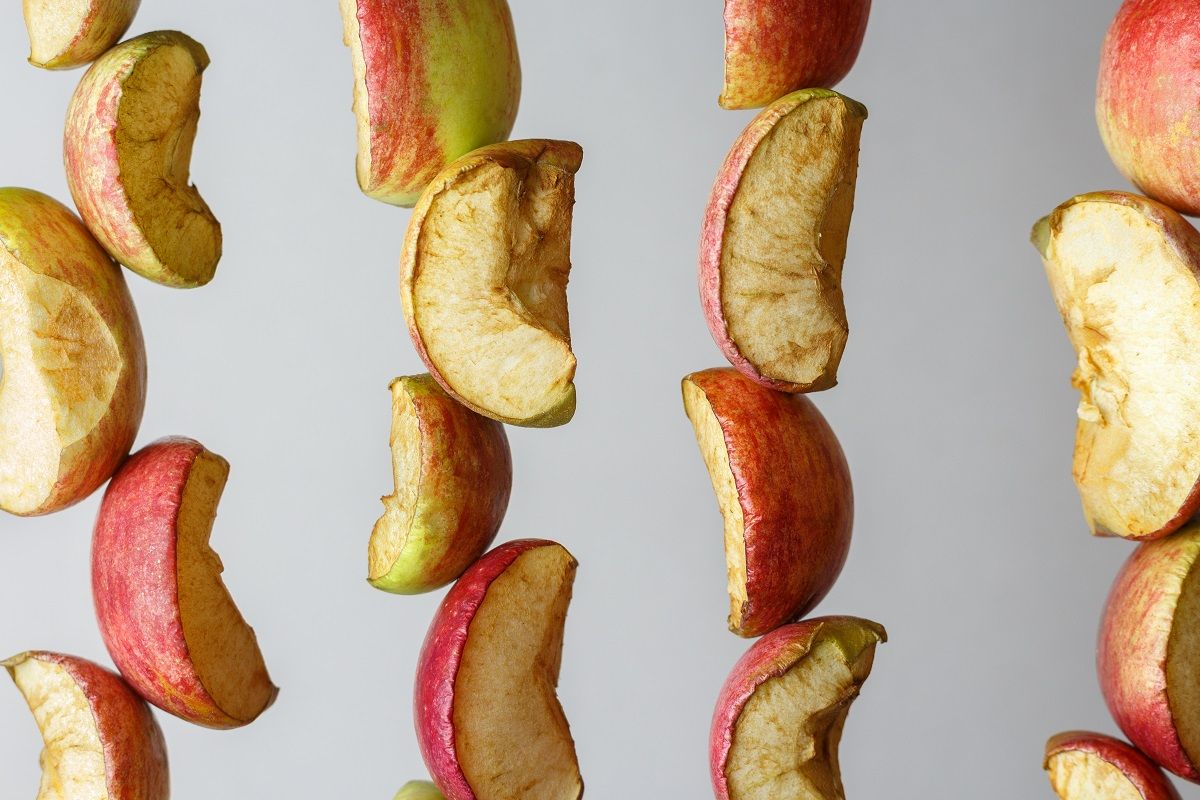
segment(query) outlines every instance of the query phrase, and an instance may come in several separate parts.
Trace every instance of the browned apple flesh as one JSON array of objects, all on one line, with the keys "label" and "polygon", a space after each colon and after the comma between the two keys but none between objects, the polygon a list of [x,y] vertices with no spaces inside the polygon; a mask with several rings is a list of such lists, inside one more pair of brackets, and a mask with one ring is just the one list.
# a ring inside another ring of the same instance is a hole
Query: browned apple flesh
[{"label": "browned apple flesh", "polygon": [[1073,750],[1056,754],[1049,759],[1046,769],[1053,789],[1062,800],[1144,800],[1143,795],[1123,772],[1113,764],[1095,754],[1078,750]]}]

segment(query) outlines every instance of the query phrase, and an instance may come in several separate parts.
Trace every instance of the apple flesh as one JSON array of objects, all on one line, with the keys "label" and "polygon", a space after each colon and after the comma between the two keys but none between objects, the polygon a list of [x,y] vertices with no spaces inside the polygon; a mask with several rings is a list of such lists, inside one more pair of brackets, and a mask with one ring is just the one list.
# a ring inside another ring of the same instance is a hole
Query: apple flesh
[{"label": "apple flesh", "polygon": [[354,72],[354,105],[358,135],[357,175],[361,190],[370,197],[396,205],[413,206],[422,191],[447,164],[477,148],[507,139],[516,118],[521,88],[521,73],[511,14],[506,0],[460,0],[449,5],[442,0],[340,0],[345,43],[350,47]]},{"label": "apple flesh", "polygon": [[823,599],[838,578],[849,552],[853,519],[853,494],[849,468],[836,436],[814,404],[806,396],[781,394],[760,386],[731,368],[705,370],[688,376],[683,381],[684,407],[691,421],[722,513],[730,600],[729,629],[746,638],[762,635],[811,611]]},{"label": "apple flesh", "polygon": [[1189,215],[1200,215],[1200,166],[1195,155],[1200,146],[1200,122],[1195,113],[1200,104],[1200,40],[1193,33],[1200,25],[1200,6],[1177,0],[1125,0],[1109,29],[1102,50],[1097,88],[1096,113],[1100,134],[1116,167],[1145,194]]},{"label": "apple flesh", "polygon": [[190,179],[190,161],[199,118],[201,77],[210,60],[203,46],[184,34],[171,30],[141,35],[110,50],[92,65],[75,91],[69,105],[63,152],[69,188],[83,219],[113,258],[144,277],[167,286],[191,288],[211,281],[222,252],[222,228]]},{"label": "apple flesh", "polygon": [[1200,524],[1192,523],[1172,536],[1140,545],[1125,563],[1110,592],[1100,630],[1097,658],[1100,685],[1112,716],[1131,743],[1160,765],[1186,779],[1200,781],[1200,687],[1194,677],[1200,672],[1200,570],[1196,569],[1200,546]]},{"label": "apple flesh", "polygon": [[575,143],[546,140],[522,140],[482,148],[451,164],[430,184],[413,212],[405,239],[402,258],[402,301],[412,340],[431,374],[453,398],[480,414],[511,424],[543,428],[567,423],[573,415],[576,401],[574,377],[577,362],[571,350],[566,289],[570,267],[570,241],[575,175],[582,161],[582,149]]},{"label": "apple flesh", "polygon": [[2,662],[28,704],[45,743],[40,760],[43,772],[38,800],[74,800],[78,798],[103,798],[107,800],[166,800],[169,796],[168,762],[163,734],[148,707],[119,676],[87,660],[49,652],[27,652]]},{"label": "apple flesh", "polygon": [[100,509],[93,538],[92,583],[98,621],[107,648],[124,677],[147,701],[185,720],[211,728],[234,728],[253,722],[274,701],[278,689],[271,683],[253,631],[238,611],[220,577],[223,566],[208,541],[229,468],[228,462],[189,438],[165,438],[135,453],[111,480]]},{"label": "apple flesh", "polygon": [[89,63],[117,44],[131,24],[140,4],[140,0],[23,0],[23,10],[31,45],[30,64],[47,69],[70,69]]},{"label": "apple flesh", "polygon": [[398,378],[390,385],[393,399],[391,443],[395,492],[383,499],[385,512],[375,525],[369,544],[369,582],[378,589],[401,594],[415,594],[434,590],[457,579],[492,543],[503,519],[510,495],[512,476],[510,448],[503,426],[458,404],[428,375]]},{"label": "apple flesh", "polygon": [[717,800],[840,800],[844,795],[837,752],[848,711],[871,671],[876,645],[887,640],[884,628],[874,622],[850,617],[825,617],[783,627],[761,638],[736,664],[723,687],[715,711],[710,736],[710,769]]},{"label": "apple flesh", "polygon": [[427,781],[411,781],[403,786],[395,796],[394,800],[445,800],[444,796],[437,788],[434,784]]},{"label": "apple flesh", "polygon": [[565,621],[577,562],[562,546],[549,541],[521,540],[500,545],[474,564],[446,595],[431,625],[418,662],[414,703],[418,741],[429,772],[448,800],[491,800],[520,797],[524,800],[578,800],[584,791],[568,723],[556,696]]},{"label": "apple flesh", "polygon": [[831,88],[846,76],[855,63],[863,42],[872,0],[725,0],[724,11],[725,37],[725,63],[724,86],[719,103],[725,109],[743,109],[763,107],[791,92],[810,87]]},{"label": "apple flesh", "polygon": [[108,479],[129,451],[139,428],[145,403],[146,369],[144,346],[137,314],[122,274],[69,209],[47,196],[28,189],[0,188],[0,404],[0,509],[22,516],[54,512],[84,499]]},{"label": "apple flesh", "polygon": [[854,200],[861,129],[868,112],[862,105],[828,90],[805,90],[785,96],[760,113],[736,141],[719,172],[705,216],[701,240],[699,279],[701,300],[707,322],[716,343],[733,366],[769,388],[787,392],[815,391],[833,387],[848,334],[841,281]]},{"label": "apple flesh", "polygon": [[1044,766],[1053,788],[1061,800],[1180,800],[1180,796],[1163,772],[1146,756],[1126,743],[1102,734],[1083,731],[1073,731],[1055,735],[1047,742]]},{"label": "apple flesh", "polygon": [[1200,233],[1166,205],[1120,191],[1079,196],[1066,202],[1035,226],[1032,239],[1042,255],[1052,292],[1079,360],[1071,382],[1080,392],[1073,471],[1087,521],[1095,534],[1154,540],[1177,529],[1200,509],[1200,400],[1191,389],[1200,379]]}]

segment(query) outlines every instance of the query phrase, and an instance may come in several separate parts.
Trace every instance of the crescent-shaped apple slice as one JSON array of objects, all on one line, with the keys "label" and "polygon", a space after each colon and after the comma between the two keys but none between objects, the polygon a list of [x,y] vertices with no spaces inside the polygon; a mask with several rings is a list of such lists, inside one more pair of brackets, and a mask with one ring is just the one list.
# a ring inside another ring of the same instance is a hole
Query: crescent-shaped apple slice
[{"label": "crescent-shaped apple slice", "polygon": [[433,620],[418,662],[414,703],[418,741],[429,772],[448,800],[487,800],[518,797],[524,800],[579,800],[583,787],[568,723],[556,696],[565,622],[577,562],[560,544],[537,540],[519,540],[499,546],[479,560],[450,590]]},{"label": "crescent-shaped apple slice", "polygon": [[212,280],[222,249],[221,227],[190,179],[190,162],[200,114],[201,77],[210,60],[203,46],[181,32],[161,31],[138,36],[112,49],[93,64],[75,91],[68,110],[64,146],[64,157],[69,188],[84,221],[113,258],[146,278],[166,285],[184,288],[200,286]]},{"label": "crescent-shaped apple slice", "polygon": [[23,0],[23,12],[31,44],[30,64],[47,69],[70,69],[89,63],[117,44],[131,24],[140,4],[140,0]]},{"label": "crescent-shaped apple slice", "polygon": [[162,733],[150,709],[119,676],[89,661],[75,657],[45,652],[27,652],[2,662],[28,704],[45,743],[41,755],[42,777],[38,800],[168,800],[169,780],[166,749]]},{"label": "crescent-shaped apple slice", "polygon": [[1053,736],[1047,743],[1044,767],[1054,790],[1061,800],[1180,800],[1180,795],[1160,768],[1144,754],[1124,742],[1102,734],[1083,731],[1070,731]]},{"label": "crescent-shaped apple slice", "polygon": [[114,477],[107,490],[96,523],[93,542],[92,573],[94,599],[102,635],[114,662],[126,679],[147,701],[187,721],[213,728],[232,728],[250,723],[271,705],[278,691],[269,678],[253,629],[244,620],[220,577],[224,566],[208,542],[229,469],[228,462],[191,439],[166,437],[135,453]]},{"label": "crescent-shaped apple slice", "polygon": [[570,244],[575,175],[582,161],[582,149],[575,143],[546,140],[524,140],[494,145],[471,152],[442,171],[424,192],[409,223],[402,258],[402,300],[410,334],[429,371],[450,395],[477,412],[508,424],[548,427],[567,423],[575,411],[575,357],[571,351],[566,290],[570,265]]}]

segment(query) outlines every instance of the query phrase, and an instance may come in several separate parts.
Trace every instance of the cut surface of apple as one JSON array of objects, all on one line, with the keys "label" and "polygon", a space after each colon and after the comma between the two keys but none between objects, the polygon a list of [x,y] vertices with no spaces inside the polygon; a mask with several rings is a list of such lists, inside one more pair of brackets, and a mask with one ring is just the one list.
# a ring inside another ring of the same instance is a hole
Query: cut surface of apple
[{"label": "cut surface of apple", "polygon": [[1142,753],[1124,742],[1102,734],[1080,731],[1073,731],[1056,735],[1049,740],[1046,747],[1045,769],[1054,790],[1061,800],[1179,800],[1179,794],[1157,765]]},{"label": "cut surface of apple", "polygon": [[887,640],[884,628],[872,622],[846,617],[827,617],[783,627],[760,639],[736,665],[721,692],[711,730],[710,751],[713,783],[718,800],[835,800],[844,797],[837,751],[849,709],[871,671],[876,645]]},{"label": "cut surface of apple", "polygon": [[377,588],[400,594],[415,594],[439,588],[458,578],[492,543],[504,517],[511,491],[512,473],[510,449],[504,427],[496,421],[479,415],[454,400],[428,375],[397,378],[391,385],[393,402],[391,440],[395,492],[382,499],[386,510],[372,531],[368,555],[368,580]]},{"label": "cut surface of apple", "polygon": [[210,62],[204,47],[189,37],[173,30],[141,35],[110,50],[92,65],[75,91],[68,109],[64,156],[70,190],[85,222],[114,259],[152,281],[186,289],[206,284],[213,278],[222,250],[221,226],[190,179],[190,162],[200,114],[201,75]]},{"label": "cut surface of apple", "polygon": [[93,591],[101,632],[115,663],[125,677],[149,702],[188,721],[214,728],[232,728],[254,721],[274,700],[277,692],[268,675],[253,629],[246,623],[220,577],[224,566],[209,544],[217,507],[230,468],[226,461],[191,439],[171,438],[156,441],[132,456],[114,477],[101,506],[93,541]]},{"label": "cut surface of apple", "polygon": [[789,392],[815,391],[833,387],[848,335],[841,281],[854,200],[861,129],[868,112],[861,104],[828,90],[803,90],[786,96],[765,109],[735,142],[718,175],[702,228],[699,278],[702,304],[711,333],[730,363],[748,376],[773,389]]},{"label": "cut surface of apple", "polygon": [[1191,389],[1200,383],[1200,235],[1188,222],[1166,206],[1134,195],[1112,192],[1074,197],[1036,225],[1032,239],[1042,254],[1052,291],[1078,359],[1072,382],[1080,392],[1073,471],[1089,524],[1095,533],[1149,540],[1166,535],[1194,516],[1200,505],[1200,395]]},{"label": "cut surface of apple", "polygon": [[116,675],[85,659],[44,652],[27,652],[2,662],[29,706],[45,743],[40,758],[42,777],[38,800],[79,800],[95,798],[106,800],[165,800],[169,795],[169,776],[164,738],[148,706]]},{"label": "cut surface of apple", "polygon": [[414,211],[405,240],[402,262],[402,300],[413,343],[435,379],[455,398],[480,414],[511,424],[546,427],[567,423],[575,411],[575,357],[571,350],[566,290],[570,268],[570,241],[575,174],[582,161],[582,149],[574,143],[545,140],[523,140],[482,148],[449,165],[428,187]]},{"label": "cut surface of apple", "polygon": [[574,558],[561,546],[547,541],[522,540],[498,546],[469,569],[445,598],[432,624],[418,663],[415,703],[418,737],[426,763],[440,790],[451,800],[522,797],[528,800],[576,800],[584,792],[568,723],[556,696],[565,622],[576,566]]},{"label": "cut surface of apple", "polygon": [[23,9],[31,47],[29,60],[33,65],[48,69],[68,69],[78,67],[92,61],[117,44],[132,22],[141,0],[24,0]]}]

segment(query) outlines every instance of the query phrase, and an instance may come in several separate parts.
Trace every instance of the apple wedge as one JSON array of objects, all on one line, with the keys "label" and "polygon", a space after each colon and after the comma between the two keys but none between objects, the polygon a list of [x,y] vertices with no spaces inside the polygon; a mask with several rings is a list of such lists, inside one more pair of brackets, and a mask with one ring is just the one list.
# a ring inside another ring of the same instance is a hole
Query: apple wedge
[{"label": "apple wedge", "polygon": [[358,135],[357,175],[360,187],[367,196],[396,205],[413,206],[423,189],[448,163],[477,148],[505,140],[512,129],[518,109],[522,77],[510,8],[505,0],[340,0],[345,43],[350,47],[354,73],[354,104]]},{"label": "apple wedge", "polygon": [[1200,380],[1200,233],[1170,208],[1147,199],[1118,191],[1079,196],[1066,202],[1035,226],[1032,239],[1042,255],[1053,295],[1079,359],[1071,382],[1080,391],[1073,470],[1088,523],[1095,534],[1150,540],[1169,534],[1194,516],[1200,507],[1200,397],[1192,389]]},{"label": "apple wedge", "polygon": [[1188,780],[1200,781],[1200,687],[1195,676],[1200,673],[1200,570],[1196,569],[1200,548],[1200,523],[1191,523],[1172,536],[1140,545],[1124,564],[1111,589],[1100,628],[1097,663],[1100,686],[1112,716],[1132,744],[1163,767]]},{"label": "apple wedge", "polygon": [[884,628],[876,623],[850,617],[825,617],[783,627],[762,638],[735,665],[720,694],[710,732],[710,769],[717,800],[841,800],[844,796],[837,751],[849,709],[871,671],[876,645],[887,640]]},{"label": "apple wedge", "polygon": [[42,776],[38,800],[168,800],[169,782],[167,755],[163,735],[150,709],[119,676],[87,660],[48,652],[27,652],[2,662],[28,704],[44,740],[41,758]]},{"label": "apple wedge", "polygon": [[423,757],[437,785],[449,800],[497,800],[520,797],[524,800],[578,800],[584,791],[568,723],[556,696],[565,621],[577,562],[562,546],[549,541],[521,540],[500,545],[474,564],[450,590],[432,622],[418,662],[414,703],[417,735]]},{"label": "apple wedge", "polygon": [[871,8],[871,0],[724,0],[725,40],[724,86],[719,103],[725,109],[743,109],[763,107],[791,92],[809,87],[831,88],[849,73],[861,49]]},{"label": "apple wedge", "polygon": [[703,310],[714,340],[734,367],[765,386],[787,392],[819,391],[834,386],[848,334],[841,280],[854,201],[861,130],[868,113],[863,105],[829,90],[812,89],[789,94],[762,111],[738,138],[719,171],[704,219],[700,251],[699,285]]},{"label": "apple wedge", "polygon": [[143,339],[137,315],[122,273],[68,208],[31,189],[0,188],[0,447],[0,509],[20,516],[54,512],[84,499],[108,479],[129,451],[142,419],[146,388],[146,365]]},{"label": "apple wedge", "polygon": [[403,786],[395,796],[393,800],[446,800],[442,794],[433,783],[426,781],[411,781]]},{"label": "apple wedge", "polygon": [[429,375],[396,378],[391,385],[392,403],[391,445],[395,491],[383,499],[385,513],[376,523],[370,539],[368,580],[376,588],[399,594],[415,594],[434,590],[457,579],[493,542],[508,505],[512,479],[510,448],[503,426],[466,408],[448,396]]},{"label": "apple wedge", "polygon": [[271,682],[253,632],[236,607],[220,577],[224,566],[208,542],[230,465],[194,440],[166,437],[133,454],[111,481],[101,506],[93,537],[92,576],[94,600],[101,633],[115,664],[132,686],[149,702],[185,720],[211,728],[234,728],[253,722],[274,700],[278,691]]},{"label": "apple wedge", "polygon": [[567,423],[574,414],[576,398],[573,380],[577,362],[571,350],[566,292],[569,270],[574,177],[582,162],[582,149],[575,143],[548,140],[522,140],[482,148],[451,164],[432,181],[414,210],[404,241],[401,282],[402,302],[411,337],[430,373],[452,397],[484,416],[515,425],[546,428]]},{"label": "apple wedge", "polygon": [[71,69],[89,63],[117,44],[131,24],[140,4],[140,0],[23,0],[23,11],[31,45],[30,64],[47,69]]},{"label": "apple wedge", "polygon": [[853,518],[853,494],[849,468],[837,438],[815,405],[806,396],[781,394],[765,388],[730,368],[694,372],[683,380],[683,398],[722,513],[730,600],[729,630],[744,637],[759,636],[808,613],[824,598],[839,576],[850,549]]},{"label": "apple wedge", "polygon": [[114,259],[146,278],[168,286],[187,288],[204,285],[212,279],[222,251],[221,227],[194,185],[190,184],[190,161],[200,113],[201,76],[210,61],[204,47],[186,35],[172,30],[141,35],[110,50],[92,65],[73,94],[67,114],[64,157],[69,188],[84,221]]},{"label": "apple wedge", "polygon": [[1054,790],[1061,800],[1180,800],[1180,795],[1156,764],[1139,751],[1124,742],[1102,734],[1083,731],[1073,731],[1055,735],[1047,742],[1044,766]]}]

